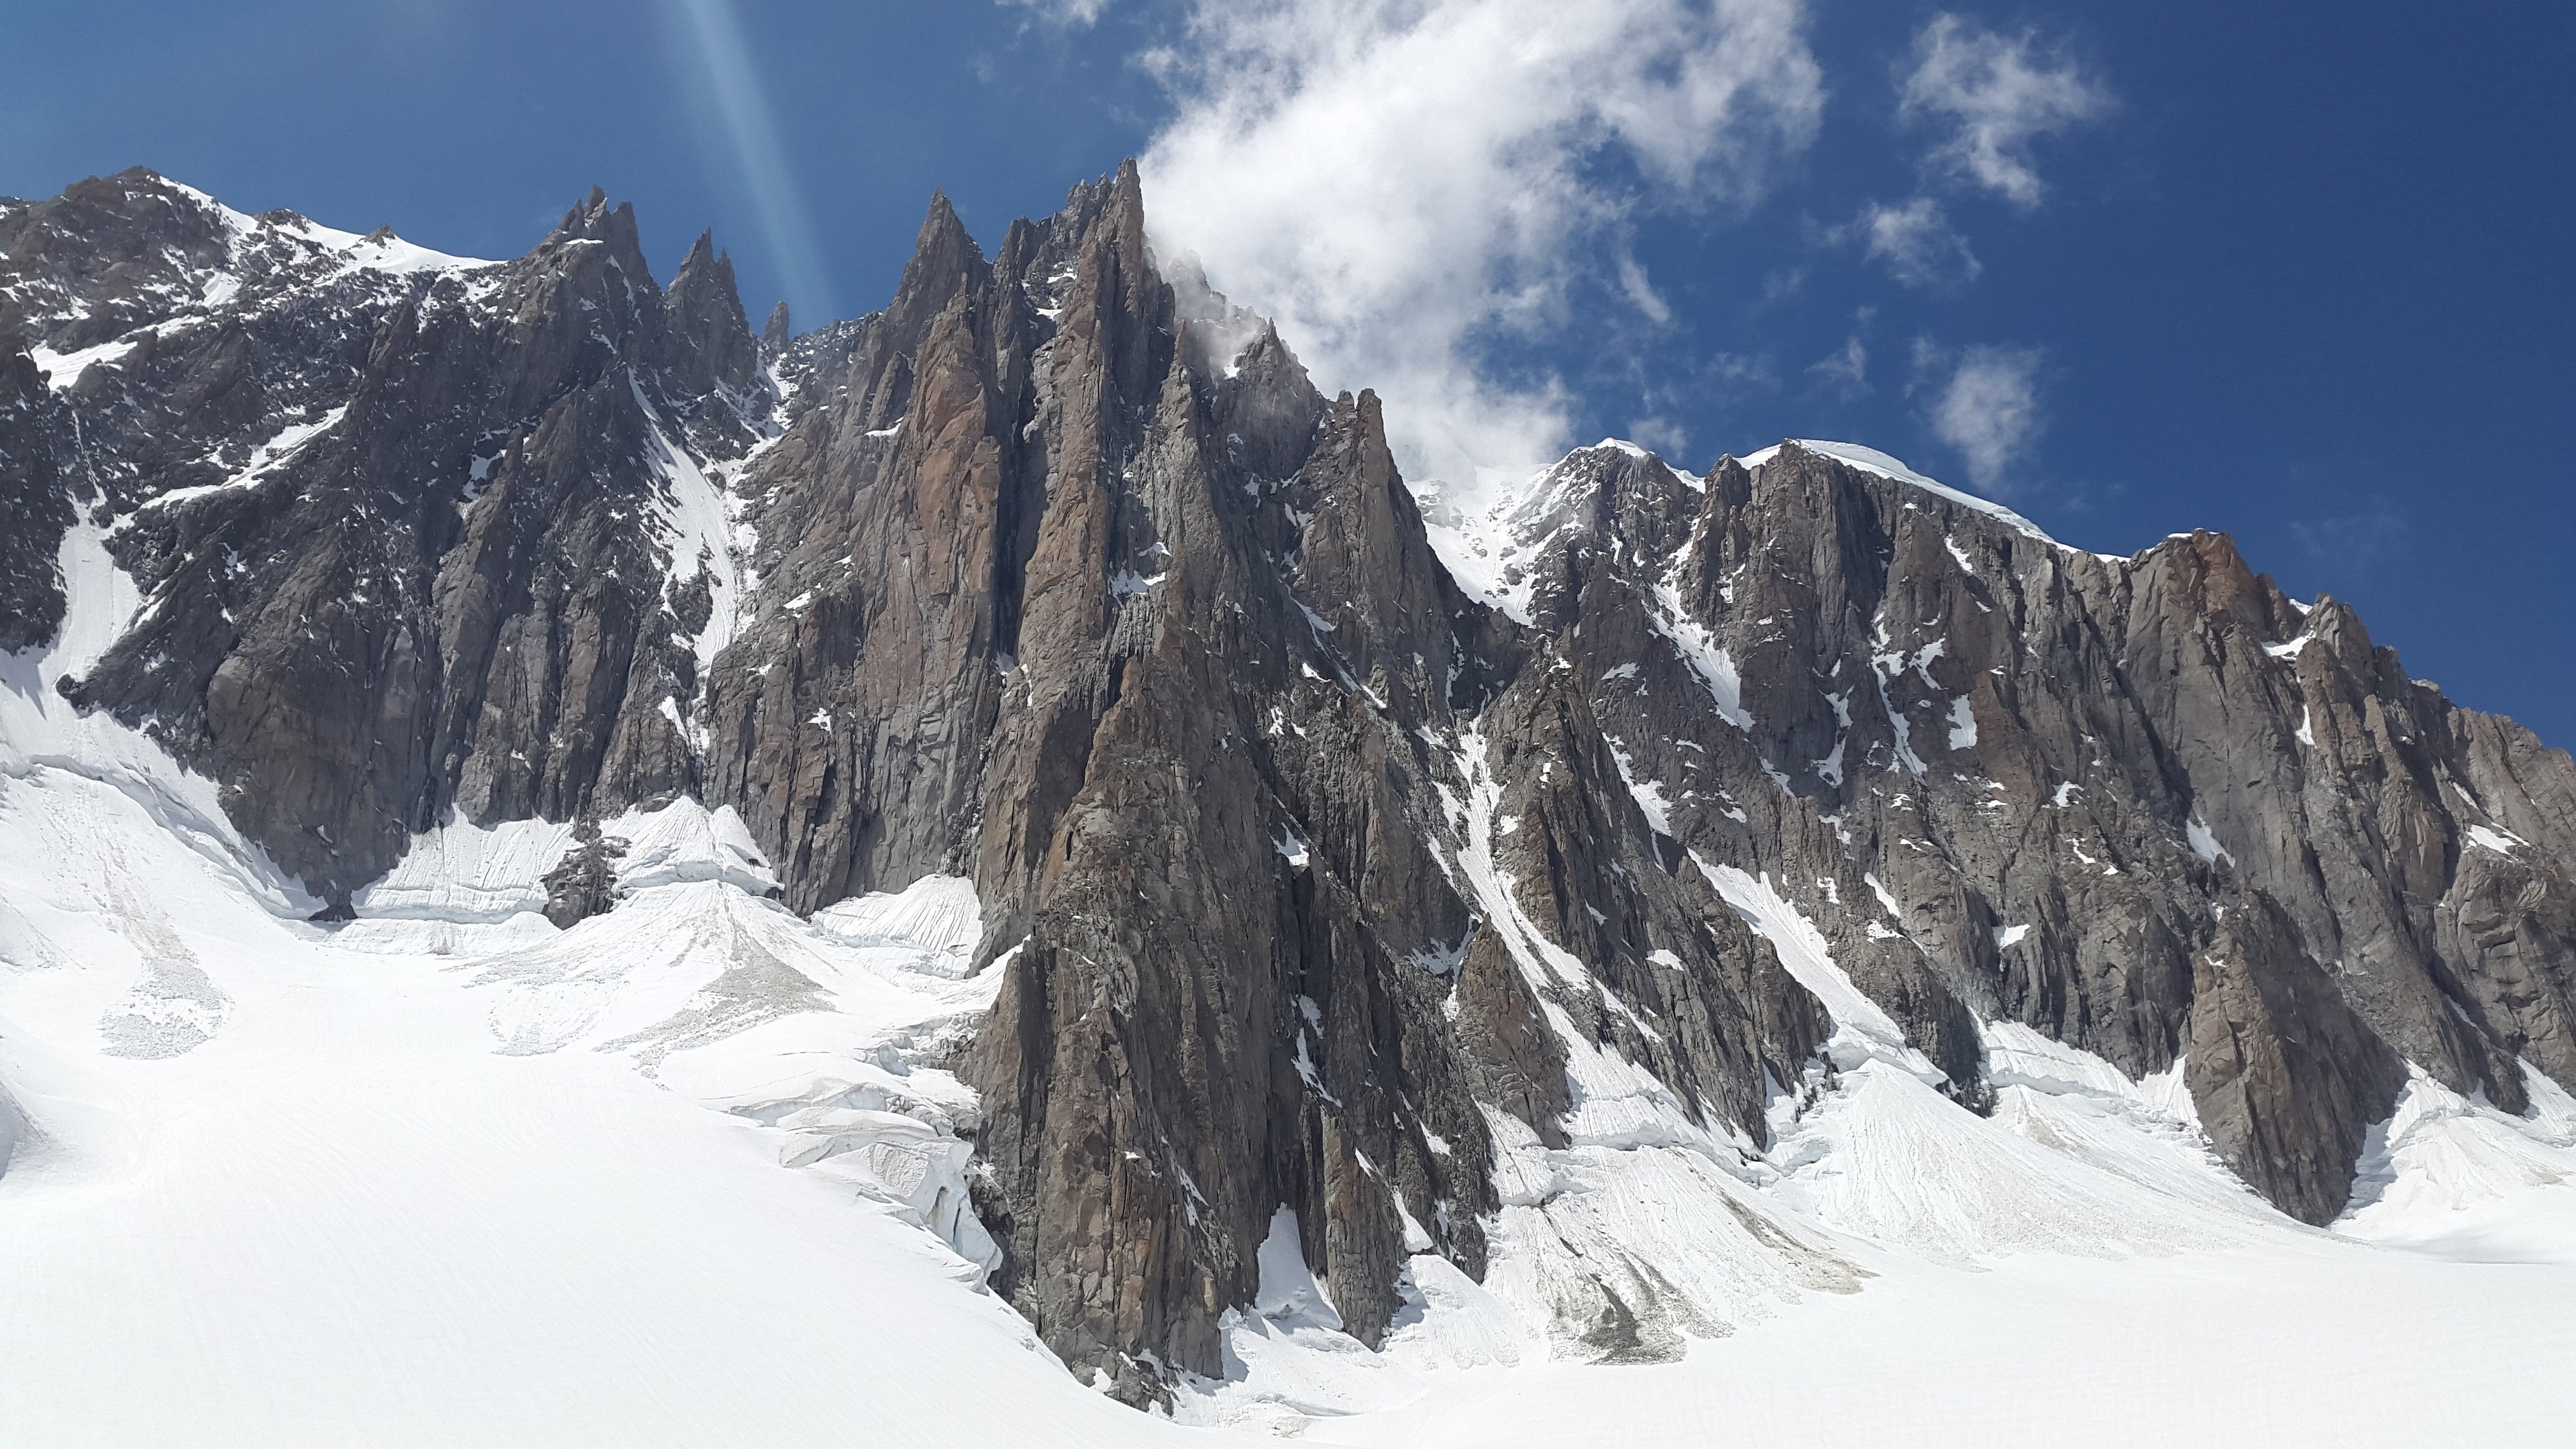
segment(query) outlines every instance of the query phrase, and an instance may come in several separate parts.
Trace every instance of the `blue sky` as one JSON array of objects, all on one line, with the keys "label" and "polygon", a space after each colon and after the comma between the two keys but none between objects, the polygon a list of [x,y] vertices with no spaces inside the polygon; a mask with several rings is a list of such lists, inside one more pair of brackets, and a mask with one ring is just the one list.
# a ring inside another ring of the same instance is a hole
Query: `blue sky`
[{"label": "blue sky", "polygon": [[1584,7],[1456,0],[1063,0],[925,5],[733,0],[162,4],[19,7],[0,58],[0,192],[41,197],[82,176],[145,163],[251,211],[276,206],[470,255],[515,255],[594,182],[636,204],[659,271],[708,225],[734,255],[754,319],[785,295],[803,327],[885,301],[934,186],[991,242],[1013,216],[1053,210],[1068,184],[1143,154],[1159,239],[1199,251],[1218,284],[1282,318],[1327,384],[1380,386],[1420,432],[1414,456],[1448,474],[1611,433],[1639,436],[1692,467],[1793,434],[1860,440],[2011,503],[2072,544],[2123,553],[2193,525],[2227,529],[2295,594],[2348,597],[2415,674],[2576,744],[2576,103],[2576,9],[2530,4],[1861,5],[1820,0],[1602,0]]}]

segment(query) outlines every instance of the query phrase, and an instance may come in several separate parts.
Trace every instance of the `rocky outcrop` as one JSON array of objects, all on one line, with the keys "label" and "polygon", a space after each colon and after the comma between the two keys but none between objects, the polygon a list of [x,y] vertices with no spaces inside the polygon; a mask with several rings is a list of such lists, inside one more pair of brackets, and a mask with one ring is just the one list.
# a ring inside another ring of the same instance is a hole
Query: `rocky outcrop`
[{"label": "rocky outcrop", "polygon": [[617,863],[627,852],[630,843],[620,836],[602,834],[595,819],[585,817],[574,824],[574,845],[540,881],[546,891],[545,918],[560,929],[568,929],[580,921],[612,910],[622,895],[617,879]]},{"label": "rocky outcrop", "polygon": [[989,261],[938,201],[889,309],[791,348],[786,365],[808,405],[742,480],[764,580],[758,613],[718,662],[709,691],[709,790],[741,807],[803,907],[945,870],[978,880],[1003,996],[965,1063],[985,1097],[986,1213],[1009,1257],[998,1283],[1066,1356],[1150,1397],[1170,1370],[1217,1373],[1219,1320],[1258,1284],[1253,1251],[1279,1205],[1295,1209],[1307,1254],[1354,1334],[1373,1343],[1392,1317],[1410,1232],[1481,1273],[1481,1214],[1494,1206],[1483,1102],[1500,1102],[1549,1135],[1568,1102],[1552,1009],[1604,1041],[1657,1051],[1712,1123],[1760,1136],[1765,1068],[1785,1081],[1823,1035],[1815,1004],[1621,798],[1584,794],[1615,773],[1579,703],[1538,691],[1489,757],[1505,791],[1540,791],[1561,813],[1520,839],[1563,843],[1570,872],[1521,876],[1555,932],[1596,931],[1579,900],[1618,904],[1620,1016],[1595,984],[1536,982],[1454,880],[1468,737],[1523,658],[1516,631],[1461,595],[1436,562],[1372,396],[1321,398],[1280,338],[1205,293],[1166,286],[1148,252],[1133,171],[1077,192],[1059,217],[1015,229]]},{"label": "rocky outcrop", "polygon": [[[6,276],[0,276],[0,321],[64,354],[123,339],[138,327],[159,323],[177,306],[204,295],[203,281],[233,250],[223,213],[194,192],[137,168],[111,178],[87,178],[48,200],[0,208],[0,256],[7,257]],[[272,219],[299,219],[280,211]]]},{"label": "rocky outcrop", "polygon": [[70,493],[61,483],[53,453],[59,429],[54,402],[25,340],[0,327],[0,653],[33,647],[52,639],[64,616],[67,601],[58,561],[59,544],[75,518]]},{"label": "rocky outcrop", "polygon": [[[702,236],[664,290],[647,270],[631,213],[594,192],[524,258],[473,264],[275,213],[251,219],[141,171],[0,212],[0,647],[45,647],[63,615],[54,562],[66,529],[90,526],[147,602],[69,696],[146,729],[214,780],[242,831],[338,907],[435,822],[595,818],[685,793],[739,812],[799,912],[941,873],[975,881],[998,1002],[954,1064],[982,1095],[975,1201],[1003,1255],[992,1281],[1069,1363],[1137,1403],[1223,1366],[1222,1329],[1259,1288],[1258,1250],[1282,1208],[1349,1333],[1380,1343],[1424,1254],[1482,1276],[1507,1152],[1618,1151],[1642,1140],[1583,1085],[1612,1070],[1711,1158],[1758,1152],[1838,1036],[1807,982],[1869,996],[1963,1107],[1984,1110],[1989,1024],[2023,1023],[2140,1077],[2177,1064],[2216,1150],[2283,1211],[2315,1223],[2341,1211],[2363,1143],[2414,1068],[2516,1109],[2527,1067],[2576,1084],[2576,766],[2408,677],[2341,603],[2294,604],[2217,534],[2181,535],[2126,560],[2083,553],[1864,449],[1790,443],[1691,476],[1628,444],[1579,450],[1493,513],[1417,504],[1373,394],[1322,395],[1273,328],[1154,255],[1132,166],[983,250],[938,198],[887,308],[792,338],[783,303],[753,338],[726,258]],[[1688,1305],[1630,1298],[1571,1293],[1566,1351],[1654,1358],[1713,1328]],[[617,842],[588,825],[545,883],[557,925],[613,907]]]},{"label": "rocky outcrop", "polygon": [[721,387],[739,398],[750,391],[758,377],[760,344],[751,332],[739,295],[730,256],[715,250],[710,232],[702,233],[686,255],[663,299],[669,340],[660,351],[668,373],[668,398],[695,402]]},{"label": "rocky outcrop", "polygon": [[2196,959],[2186,1081],[2212,1144],[2251,1184],[2292,1216],[2321,1225],[2340,1214],[2351,1194],[2355,1163],[2374,1124],[2386,1120],[2405,1079],[2404,1064],[2346,1003],[2325,971],[2306,955],[2287,913],[2260,892],[2248,892],[2220,922],[2213,941]]},{"label": "rocky outcrop", "polygon": [[1559,641],[1632,778],[1666,802],[1676,841],[1706,860],[1767,876],[1819,923],[1849,972],[1975,1104],[1979,1019],[2022,1021],[2142,1076],[2189,1056],[2188,1082],[2225,1159],[2284,1210],[2315,1222],[2341,1211],[2367,1124],[2386,1118],[2411,1060],[2449,1085],[2521,1110],[2523,1061],[2560,1075],[2567,1014],[2568,761],[2509,724],[2461,710],[2403,672],[2337,601],[2297,606],[2215,534],[2180,535],[2128,560],[2058,546],[2019,519],[1906,474],[1893,460],[1790,443],[1691,480],[1624,446],[1578,451],[1511,514],[1483,521],[1498,592]]},{"label": "rocky outcrop", "polygon": [[[631,213],[595,193],[525,259],[497,266],[433,257],[389,238],[329,233],[287,213],[249,219],[146,173],[125,173],[12,218],[29,247],[9,285],[51,347],[90,337],[100,316],[150,321],[53,393],[69,392],[80,448],[66,485],[96,488],[108,548],[152,602],[67,696],[142,726],[220,784],[231,816],[286,869],[334,899],[383,871],[417,833],[456,809],[470,819],[561,818],[671,795],[697,783],[682,711],[696,698],[696,659],[683,620],[708,540],[690,533],[688,514],[722,511],[697,469],[748,446],[758,426],[741,401],[761,384],[727,263],[700,244],[667,297],[645,269]],[[63,262],[61,238],[94,224],[151,261],[100,268]],[[130,233],[166,236],[157,250],[120,240]]]}]

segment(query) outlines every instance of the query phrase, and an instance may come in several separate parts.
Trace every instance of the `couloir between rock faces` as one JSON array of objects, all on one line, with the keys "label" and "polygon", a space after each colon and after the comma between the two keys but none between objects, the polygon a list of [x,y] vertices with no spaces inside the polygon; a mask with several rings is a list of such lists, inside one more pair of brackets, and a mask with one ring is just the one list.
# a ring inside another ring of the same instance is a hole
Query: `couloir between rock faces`
[{"label": "couloir between rock faces", "polygon": [[[1490,514],[1426,513],[1398,472],[1374,395],[1322,396],[1274,329],[1155,256],[1132,165],[983,252],[940,198],[887,308],[792,338],[782,310],[754,337],[725,258],[702,238],[666,289],[649,274],[629,211],[594,193],[526,257],[482,264],[224,207],[143,171],[0,210],[0,648],[53,638],[64,549],[101,548],[143,595],[135,621],[64,693],[144,730],[214,780],[243,835],[337,904],[441,820],[591,819],[686,793],[741,815],[800,913],[940,872],[974,880],[1000,997],[959,1064],[982,1097],[976,1206],[1004,1255],[992,1281],[1068,1362],[1146,1403],[1183,1374],[1223,1373],[1222,1326],[1257,1293],[1260,1249],[1282,1205],[1346,1332],[1374,1346],[1405,1307],[1408,1260],[1430,1253],[1481,1279],[1504,1136],[1549,1150],[1679,1139],[1754,1160],[1801,1082],[1857,1061],[1779,926],[1786,911],[1960,1105],[1987,1104],[1986,1023],[2023,1023],[2141,1078],[2177,1064],[2212,1145],[2250,1186],[2304,1222],[2340,1212],[2366,1139],[2413,1069],[2518,1111],[2527,1070],[2576,1086],[2576,767],[2524,731],[2411,680],[2338,601],[2294,604],[2215,533],[2178,536],[2125,560],[2081,552],[1862,449],[1790,442],[1691,476],[1625,444],[1578,450]],[[1557,1309],[1570,1354],[1628,1359],[1668,1354],[1692,1311],[1638,1262],[1609,1262]],[[602,855],[548,878],[569,919],[616,906]]]}]

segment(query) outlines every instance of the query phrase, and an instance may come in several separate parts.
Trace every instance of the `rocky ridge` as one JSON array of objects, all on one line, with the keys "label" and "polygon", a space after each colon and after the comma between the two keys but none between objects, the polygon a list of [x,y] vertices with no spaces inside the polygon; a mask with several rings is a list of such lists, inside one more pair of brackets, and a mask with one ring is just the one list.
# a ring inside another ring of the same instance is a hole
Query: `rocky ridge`
[{"label": "rocky ridge", "polygon": [[[1910,1068],[1971,1110],[1990,1103],[1993,1023],[2021,1023],[2139,1077],[2180,1066],[2211,1146],[2282,1212],[2319,1223],[2342,1209],[2366,1138],[2413,1069],[2518,1111],[2527,1069],[2576,1085],[2576,766],[2520,729],[2411,680],[2338,601],[2298,605],[2207,532],[2118,559],[2087,554],[1862,448],[1791,442],[1688,476],[1623,443],[1578,450],[1493,514],[1423,507],[1398,473],[1373,395],[1322,396],[1277,333],[1155,257],[1132,166],[983,252],[940,199],[887,309],[795,338],[781,308],[757,338],[709,238],[658,286],[626,210],[593,193],[525,258],[478,264],[273,213],[249,218],[143,171],[0,211],[0,648],[43,648],[63,616],[57,559],[96,549],[135,579],[146,603],[67,696],[144,729],[220,786],[233,821],[336,911],[440,821],[590,820],[686,794],[740,814],[799,912],[944,873],[974,880],[999,998],[958,1065],[982,1096],[977,1207],[1002,1254],[993,1281],[1066,1359],[1137,1403],[1216,1375],[1282,1207],[1345,1332],[1374,1346],[1441,1268],[1484,1279],[1501,1225],[1557,1199],[1526,1185],[1597,1155],[1671,1146],[1755,1175],[1778,1127],[1868,1052],[1823,1002],[1844,978],[1893,1022]],[[1567,1351],[1623,1361],[1668,1356],[1718,1311],[1564,1202],[1551,1221],[1583,1265],[1550,1290]],[[557,925],[615,906],[611,840],[593,829],[548,879]],[[1836,1271],[1748,1226],[1747,1252]]]}]

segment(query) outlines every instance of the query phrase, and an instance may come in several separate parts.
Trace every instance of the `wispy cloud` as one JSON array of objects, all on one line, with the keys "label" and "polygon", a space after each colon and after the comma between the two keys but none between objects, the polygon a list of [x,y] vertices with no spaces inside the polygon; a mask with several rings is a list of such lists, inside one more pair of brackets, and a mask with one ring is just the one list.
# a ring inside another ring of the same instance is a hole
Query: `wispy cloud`
[{"label": "wispy cloud", "polygon": [[1697,370],[1689,386],[1704,396],[1722,404],[1738,404],[1776,394],[1780,389],[1780,381],[1772,359],[1762,355],[1722,352],[1716,354]]},{"label": "wispy cloud", "polygon": [[1659,326],[1669,324],[1673,316],[1670,306],[1652,284],[1642,264],[1632,257],[1622,255],[1617,260],[1617,271],[1622,291],[1641,314]]},{"label": "wispy cloud", "polygon": [[1325,386],[1378,387],[1409,473],[1465,484],[1481,469],[1516,473],[1566,444],[1572,405],[1558,376],[1492,367],[1495,350],[1560,336],[1576,289],[1622,299],[1650,322],[1671,309],[1624,250],[1626,226],[1641,210],[1749,205],[1815,136],[1824,88],[1807,44],[1804,0],[1597,0],[1577,6],[1550,0],[1195,0],[1178,43],[1148,55],[1178,104],[1142,159],[1157,247],[1197,253],[1217,287],[1273,317]]},{"label": "wispy cloud", "polygon": [[1003,7],[1027,10],[1041,21],[1072,29],[1087,28],[1095,24],[1109,7],[1111,0],[997,0]]},{"label": "wispy cloud", "polygon": [[1926,416],[1935,436],[1961,454],[1975,487],[1993,493],[2008,492],[2014,469],[2029,457],[2046,427],[2039,399],[2039,374],[2044,355],[2036,347],[1973,345],[1953,354],[1922,339],[1915,347],[1917,376],[1937,379]]},{"label": "wispy cloud", "polygon": [[1730,420],[1777,397],[1783,388],[1775,361],[1767,355],[1720,351],[1696,363],[1633,369],[1628,381],[1637,389],[1641,411],[1625,425],[1624,436],[1658,452],[1675,465],[1689,465],[1693,434],[1691,421],[1715,417]]},{"label": "wispy cloud", "polygon": [[1691,440],[1688,431],[1668,416],[1652,414],[1632,419],[1625,430],[1628,439],[1664,457],[1667,462],[1682,466]]},{"label": "wispy cloud", "polygon": [[2042,46],[2034,31],[2006,35],[1945,12],[1926,24],[1915,38],[1910,65],[1899,79],[1901,119],[1940,126],[1947,133],[1927,158],[1933,166],[1996,192],[2024,210],[2038,205],[2045,191],[2032,154],[2032,141],[2106,114],[2114,104],[2110,92],[2061,51]]},{"label": "wispy cloud", "polygon": [[823,265],[801,190],[788,167],[772,116],[729,0],[672,0],[685,26],[757,217],[763,243],[785,284],[794,313],[815,322],[838,315],[827,270]]},{"label": "wispy cloud", "polygon": [[2316,564],[2336,569],[2353,578],[2366,575],[2381,562],[2403,553],[2407,540],[2407,521],[2403,516],[2383,506],[2362,512],[2292,521],[2289,529],[2300,548]]},{"label": "wispy cloud", "polygon": [[1871,389],[1867,381],[1868,352],[1860,335],[1854,334],[1848,337],[1843,347],[1810,365],[1806,371],[1831,388],[1838,396],[1847,401],[1866,395]]},{"label": "wispy cloud", "polygon": [[1983,270],[1965,238],[1952,228],[1942,207],[1930,196],[1918,196],[1901,205],[1867,204],[1852,223],[1833,229],[1834,240],[1858,242],[1867,257],[1884,263],[1899,283],[1917,288],[1960,286],[1975,279]]}]

